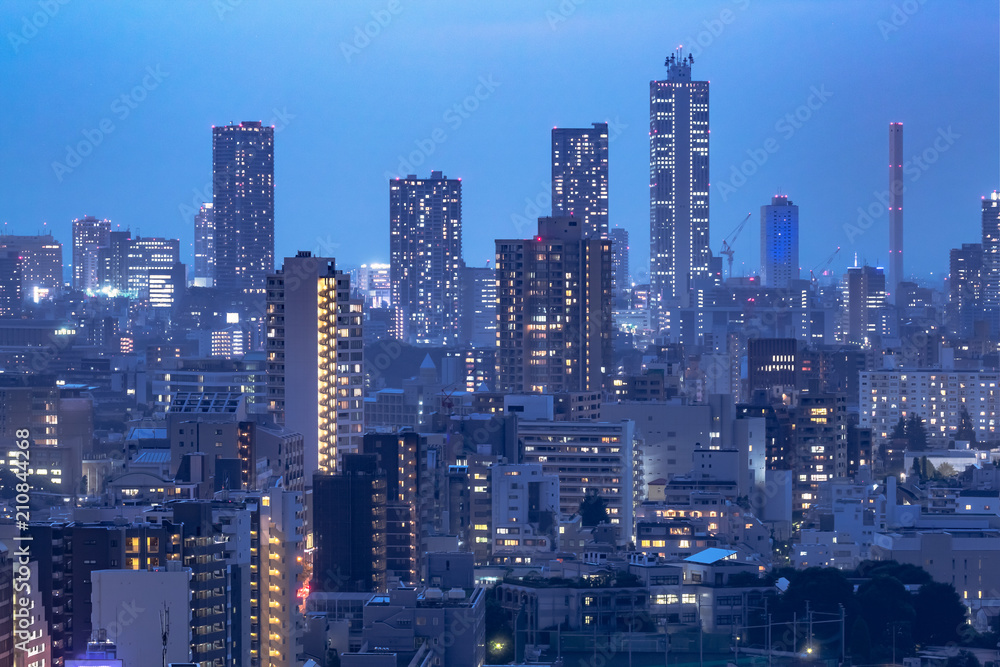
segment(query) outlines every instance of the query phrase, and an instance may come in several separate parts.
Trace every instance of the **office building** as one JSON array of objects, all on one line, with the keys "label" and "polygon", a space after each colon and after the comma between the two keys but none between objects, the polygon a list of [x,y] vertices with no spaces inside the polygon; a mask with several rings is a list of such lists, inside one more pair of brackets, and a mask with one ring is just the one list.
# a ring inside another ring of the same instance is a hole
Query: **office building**
[{"label": "office building", "polygon": [[365,454],[345,454],[340,472],[335,474],[319,472],[313,478],[313,509],[314,543],[312,591],[329,592],[382,592],[386,586],[386,471],[378,469],[378,456]]},{"label": "office building", "polygon": [[792,281],[799,279],[799,231],[798,208],[784,195],[774,195],[770,205],[761,206],[761,282],[764,287],[787,289]]},{"label": "office building", "polygon": [[111,224],[109,220],[99,220],[91,215],[73,220],[72,227],[73,251],[72,256],[73,288],[79,290],[95,290],[99,288],[98,263],[98,254],[100,249],[107,246],[109,238]]},{"label": "office building", "polygon": [[[137,298],[144,299],[151,298],[150,289],[150,276],[155,273],[160,277],[157,283],[159,303],[163,306],[164,291],[163,280],[172,281],[178,269],[179,259],[179,239],[137,237],[125,242],[126,253],[125,260],[125,290]],[[184,282],[182,277],[180,287],[183,288]]]},{"label": "office building", "polygon": [[164,412],[171,403],[173,396],[178,393],[244,393],[248,414],[267,414],[266,365],[263,353],[253,353],[240,359],[168,358],[150,368],[148,372],[151,383],[151,400],[156,411]]},{"label": "office building", "polygon": [[213,214],[215,237],[215,286],[227,292],[264,295],[267,275],[274,271],[274,127],[263,127],[260,122],[243,122],[237,125],[213,126]]},{"label": "office building", "polygon": [[628,308],[628,296],[631,290],[629,247],[629,235],[628,230],[621,228],[610,229],[609,235],[612,245],[612,268],[616,310]]},{"label": "office building", "polygon": [[36,303],[54,297],[62,291],[63,283],[63,259],[62,244],[54,239],[51,234],[26,236],[12,235],[0,235],[0,252],[9,251],[15,255],[21,279],[20,291],[22,300]]},{"label": "office building", "polygon": [[177,262],[171,267],[166,267],[150,269],[147,274],[148,283],[147,288],[150,306],[155,309],[172,309],[179,300],[183,297],[186,283],[186,268],[184,264]]},{"label": "office building", "polygon": [[99,288],[110,294],[123,293],[128,293],[128,263],[132,240],[130,229],[113,231],[109,232],[107,245],[98,250],[98,280]]},{"label": "office building", "polygon": [[303,434],[305,441],[305,472],[307,483],[316,470],[333,471],[342,453],[360,451],[364,419],[364,360],[361,299],[351,299],[350,275],[336,269],[334,258],[313,257],[310,252],[300,252],[293,258],[285,258],[282,269],[267,278],[267,373],[269,410],[276,422]]},{"label": "office building", "polygon": [[12,318],[19,317],[22,309],[22,277],[19,258],[16,251],[0,250],[0,318]]},{"label": "office building", "polygon": [[552,202],[552,217],[575,217],[581,220],[584,238],[608,238],[608,123],[593,123],[591,128],[553,128],[551,152]]},{"label": "office building", "polygon": [[390,181],[390,277],[392,288],[392,304],[395,308],[395,337],[408,343],[444,346],[459,344],[461,332],[461,299],[460,272],[462,265],[462,191],[460,179],[448,179],[439,171],[432,171],[429,178],[421,179],[413,175]]},{"label": "office building", "polygon": [[496,303],[497,291],[495,271],[492,266],[484,267],[462,267],[461,275],[462,302],[461,306],[462,322],[462,341],[474,348],[493,348],[496,344]]},{"label": "office building", "polygon": [[214,211],[212,201],[201,204],[199,211],[194,217],[194,270],[193,281],[195,287],[214,287],[215,265],[216,259]]},{"label": "office building", "polygon": [[794,389],[797,385],[797,371],[798,343],[797,339],[752,338],[746,341],[747,351],[747,381],[748,397],[754,391],[760,389],[770,390],[775,387]]},{"label": "office building", "polygon": [[688,305],[688,290],[691,280],[708,274],[711,254],[709,247],[709,82],[692,80],[693,57],[672,54],[666,59],[667,79],[650,82],[650,163],[651,287],[654,308]]},{"label": "office building", "polygon": [[949,260],[949,296],[948,313],[951,330],[963,337],[971,334],[977,312],[980,308],[983,291],[983,266],[984,256],[982,244],[962,244],[961,248],[951,249]]},{"label": "office building", "polygon": [[895,302],[899,284],[905,279],[903,257],[903,197],[905,189],[903,167],[904,158],[903,149],[903,123],[892,122],[889,129],[889,257],[887,289],[893,302]]},{"label": "office building", "polygon": [[[367,308],[388,308],[392,306],[392,287],[389,264],[373,263],[371,264],[364,264],[358,269],[352,272],[352,284],[357,292],[363,295]],[[357,275],[357,285],[353,278]]]},{"label": "office building", "polygon": [[612,297],[611,242],[603,238],[585,239],[578,218],[539,218],[537,235],[526,240],[496,239],[497,318],[497,391],[511,393],[600,392],[606,385],[612,364]]},{"label": "office building", "polygon": [[870,345],[876,337],[891,333],[890,315],[887,307],[885,275],[882,267],[860,266],[849,267],[844,280],[844,304],[842,308],[842,341],[856,343],[866,346]]}]

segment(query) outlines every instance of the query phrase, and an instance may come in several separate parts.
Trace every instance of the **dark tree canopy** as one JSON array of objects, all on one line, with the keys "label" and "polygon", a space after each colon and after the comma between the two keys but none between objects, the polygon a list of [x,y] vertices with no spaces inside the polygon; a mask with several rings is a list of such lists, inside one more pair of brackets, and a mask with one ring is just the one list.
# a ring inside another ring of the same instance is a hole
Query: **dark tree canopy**
[{"label": "dark tree canopy", "polygon": [[850,638],[849,653],[855,662],[866,662],[870,659],[871,651],[871,641],[869,629],[863,617],[858,616],[855,620],[850,632]]},{"label": "dark tree canopy", "polygon": [[917,642],[923,645],[940,645],[958,641],[966,619],[966,609],[953,585],[933,582],[924,583],[914,597],[913,604],[916,614],[916,621],[914,637]]},{"label": "dark tree canopy", "polygon": [[607,508],[607,501],[596,491],[592,490],[588,490],[583,501],[581,503],[579,510],[581,517],[581,525],[589,527],[596,526],[609,521],[609,516]]}]

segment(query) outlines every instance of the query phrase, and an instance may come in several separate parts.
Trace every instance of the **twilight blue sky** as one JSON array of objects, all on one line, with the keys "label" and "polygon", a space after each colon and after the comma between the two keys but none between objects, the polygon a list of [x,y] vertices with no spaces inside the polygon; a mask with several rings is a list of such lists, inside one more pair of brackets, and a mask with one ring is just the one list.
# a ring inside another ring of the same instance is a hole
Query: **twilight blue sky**
[{"label": "twilight blue sky", "polygon": [[[3,74],[0,220],[11,233],[33,233],[47,225],[68,248],[71,218],[90,213],[146,235],[180,236],[187,262],[192,240],[191,204],[210,196],[211,125],[257,119],[276,125],[276,252],[279,258],[303,248],[333,254],[343,266],[388,259],[388,178],[412,153],[416,173],[426,176],[432,168],[464,180],[464,251],[467,264],[480,265],[492,257],[494,238],[527,236],[532,230],[517,220],[547,212],[550,128],[610,121],[610,221],[630,230],[634,273],[648,262],[648,81],[664,77],[663,58],[680,43],[695,51],[694,78],[711,80],[712,250],[750,210],[755,215],[736,244],[736,271],[755,271],[759,257],[759,208],[779,189],[799,205],[803,274],[843,245],[834,267],[841,270],[856,254],[872,263],[885,262],[888,233],[877,195],[887,187],[887,123],[904,121],[906,157],[927,159],[908,164],[905,208],[907,274],[938,279],[947,271],[947,248],[979,239],[979,198],[1000,186],[998,3],[988,0],[692,0],[617,2],[597,0],[303,2],[247,0],[112,2],[100,0],[3,0],[0,70]],[[877,214],[858,225],[859,206]],[[84,156],[67,155],[80,142]]]}]

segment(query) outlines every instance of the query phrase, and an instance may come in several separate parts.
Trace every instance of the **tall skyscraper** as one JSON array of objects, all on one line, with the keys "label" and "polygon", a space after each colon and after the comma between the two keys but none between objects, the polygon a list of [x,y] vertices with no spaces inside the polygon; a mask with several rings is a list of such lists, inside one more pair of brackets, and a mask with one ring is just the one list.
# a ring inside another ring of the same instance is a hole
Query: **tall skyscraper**
[{"label": "tall skyscraper", "polygon": [[673,54],[666,59],[667,79],[650,83],[650,163],[651,287],[654,309],[688,305],[688,289],[691,279],[708,275],[711,253],[709,247],[709,82],[691,79],[692,56],[683,57]]},{"label": "tall skyscraper", "polygon": [[461,307],[462,319],[462,342],[478,348],[496,348],[496,297],[497,293],[495,271],[491,265],[484,267],[463,267],[461,275],[462,303]]},{"label": "tall skyscraper", "polygon": [[73,288],[79,290],[94,290],[99,288],[99,250],[108,244],[111,224],[109,220],[99,220],[92,216],[86,216],[73,221],[72,227],[73,249],[72,256]]},{"label": "tall skyscraper", "polygon": [[581,219],[568,217],[539,219],[537,236],[526,240],[496,239],[496,263],[498,332],[496,362],[498,391],[520,393],[599,392],[605,385],[613,363],[612,346],[612,297],[611,242],[602,238],[584,238]]},{"label": "tall skyscraper", "polygon": [[214,287],[215,266],[216,260],[214,212],[213,203],[207,202],[202,204],[199,211],[194,218],[194,273],[193,277],[194,285],[200,287]]},{"label": "tall skyscraper", "polygon": [[362,318],[362,300],[351,298],[349,274],[336,270],[334,258],[313,257],[310,252],[299,252],[295,258],[285,258],[282,269],[267,278],[267,374],[269,409],[276,422],[304,435],[304,474],[308,481],[316,471],[333,471],[341,454],[359,451],[363,436],[363,390],[364,386]]},{"label": "tall skyscraper", "polygon": [[274,129],[257,122],[243,122],[238,125],[213,127],[213,209],[215,232],[215,283],[222,291],[264,295],[266,276],[274,270]]},{"label": "tall skyscraper", "polygon": [[983,244],[963,244],[961,248],[955,248],[950,251],[949,296],[948,314],[950,327],[953,332],[963,336],[971,335],[976,312],[979,307],[982,293]]},{"label": "tall skyscraper", "polygon": [[903,123],[891,123],[889,130],[889,257],[887,290],[894,303],[898,286],[904,279],[903,250],[903,195],[904,185],[902,164],[904,160],[903,151]]},{"label": "tall skyscraper", "polygon": [[379,469],[377,454],[349,454],[344,457],[342,471],[338,474],[317,473],[313,479],[314,553],[312,590],[330,592],[377,592],[386,590],[386,514],[387,484],[384,470]]},{"label": "tall skyscraper", "polygon": [[1000,192],[994,191],[989,198],[983,196],[982,205],[982,294],[983,306],[995,312],[1000,310]]},{"label": "tall skyscraper", "polygon": [[629,264],[629,235],[628,230],[621,228],[610,229],[609,235],[612,245],[612,267],[616,308],[626,308],[628,301],[627,296],[631,287]]},{"label": "tall skyscraper", "polygon": [[798,207],[784,195],[774,195],[770,205],[761,206],[761,277],[763,286],[784,289],[790,286],[791,281],[799,279],[799,234]]},{"label": "tall skyscraper", "polygon": [[608,123],[593,123],[591,128],[553,128],[551,154],[552,188],[552,216],[574,216],[583,220],[584,237],[608,238]]},{"label": "tall skyscraper", "polygon": [[462,195],[460,179],[448,179],[439,171],[432,171],[429,179],[419,179],[414,175],[390,181],[390,276],[392,287],[392,304],[396,308],[395,333],[397,338],[413,344],[452,345],[459,343],[461,332],[459,273],[462,266]]}]

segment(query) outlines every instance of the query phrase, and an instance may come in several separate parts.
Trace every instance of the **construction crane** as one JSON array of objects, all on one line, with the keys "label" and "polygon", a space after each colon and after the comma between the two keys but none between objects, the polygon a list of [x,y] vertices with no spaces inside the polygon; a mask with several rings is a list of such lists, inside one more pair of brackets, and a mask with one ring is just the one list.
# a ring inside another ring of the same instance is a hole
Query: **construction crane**
[{"label": "construction crane", "polygon": [[732,245],[736,241],[752,214],[748,213],[731,234],[723,240],[720,255],[726,255],[729,269],[729,277],[732,277],[732,271],[734,251]]},{"label": "construction crane", "polygon": [[810,269],[810,274],[811,282],[815,284],[817,281],[817,276],[815,272],[817,269],[822,273],[826,271],[836,256],[840,253],[841,247],[838,246],[835,251],[830,254],[828,258],[819,265],[813,269]]}]

